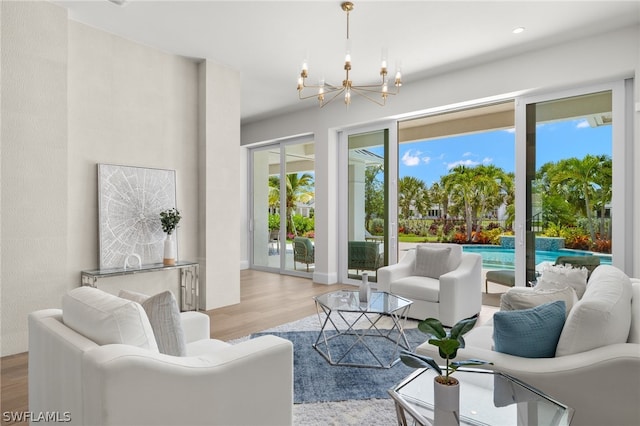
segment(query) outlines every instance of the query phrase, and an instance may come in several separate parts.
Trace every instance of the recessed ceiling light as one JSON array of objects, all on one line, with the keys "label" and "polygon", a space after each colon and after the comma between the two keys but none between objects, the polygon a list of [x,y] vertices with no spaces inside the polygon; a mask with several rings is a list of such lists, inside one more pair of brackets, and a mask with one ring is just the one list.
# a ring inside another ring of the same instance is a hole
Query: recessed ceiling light
[{"label": "recessed ceiling light", "polygon": [[512,33],[514,34],[518,34],[522,33],[525,29],[524,27],[518,27],[514,29],[513,29]]}]

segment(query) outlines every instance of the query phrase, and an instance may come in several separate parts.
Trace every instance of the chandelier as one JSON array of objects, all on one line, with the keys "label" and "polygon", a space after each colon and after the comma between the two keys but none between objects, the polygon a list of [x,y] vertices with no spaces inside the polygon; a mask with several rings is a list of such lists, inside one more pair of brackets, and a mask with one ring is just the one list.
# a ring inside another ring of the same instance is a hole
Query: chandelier
[{"label": "chandelier", "polygon": [[[350,79],[351,63],[351,57],[349,35],[349,14],[353,9],[355,5],[351,2],[343,2],[341,5],[342,10],[346,12],[347,18],[347,50],[344,63],[345,77],[340,86],[329,84],[322,80],[316,85],[310,85],[306,83],[309,71],[306,59],[303,63],[297,86],[298,93],[301,100],[317,97],[321,108],[328,104],[339,96],[344,93],[344,101],[347,106],[351,103],[351,98],[353,92],[381,106],[385,105],[388,95],[394,95],[399,93],[399,89],[402,84],[400,70],[396,72],[393,84],[395,88],[393,92],[389,91],[387,64],[386,56],[383,54],[379,73],[381,77],[381,81],[377,84],[365,85],[354,85]],[[313,89],[315,93],[307,95],[303,95],[304,89]]]}]

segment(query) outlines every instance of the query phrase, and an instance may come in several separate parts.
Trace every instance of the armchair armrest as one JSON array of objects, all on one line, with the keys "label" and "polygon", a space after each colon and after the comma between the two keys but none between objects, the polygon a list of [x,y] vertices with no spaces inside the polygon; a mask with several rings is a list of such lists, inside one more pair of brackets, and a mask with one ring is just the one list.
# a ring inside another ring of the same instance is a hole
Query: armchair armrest
[{"label": "armchair armrest", "polygon": [[185,337],[186,343],[190,343],[196,341],[210,338],[210,317],[202,312],[192,311],[185,312],[181,312],[180,315],[182,325]]},{"label": "armchair armrest", "polygon": [[459,318],[469,315],[464,313],[474,312],[479,313],[482,305],[482,259],[480,255],[473,253],[463,253],[460,265],[454,270],[440,276],[440,303],[448,309],[440,311],[441,321],[445,324],[452,326]]},{"label": "armchair armrest", "polygon": [[84,424],[103,425],[208,424],[212,425],[245,424],[283,425],[292,423],[293,393],[293,349],[290,341],[274,336],[267,335],[223,348],[208,354],[192,357],[176,357],[155,353],[125,345],[107,345],[87,352],[82,363],[84,374]]},{"label": "armchair armrest", "polygon": [[391,283],[405,277],[412,275],[415,267],[415,250],[410,250],[405,255],[398,263],[380,268],[377,271],[377,289],[380,291],[384,291],[389,292]]}]

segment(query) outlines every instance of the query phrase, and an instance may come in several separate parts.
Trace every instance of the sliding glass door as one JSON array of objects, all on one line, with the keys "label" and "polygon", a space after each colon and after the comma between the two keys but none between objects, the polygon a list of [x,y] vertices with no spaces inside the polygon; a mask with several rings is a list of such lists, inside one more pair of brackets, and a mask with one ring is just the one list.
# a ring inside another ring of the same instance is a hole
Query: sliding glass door
[{"label": "sliding glass door", "polygon": [[397,257],[395,198],[396,169],[395,164],[391,159],[395,157],[395,153],[390,153],[390,140],[395,140],[396,130],[391,126],[387,128],[359,129],[343,133],[341,140],[342,164],[340,181],[346,183],[342,186],[340,215],[345,219],[340,222],[341,247],[340,254],[341,281],[354,283],[362,279],[363,274],[367,274],[371,282],[377,282],[377,268],[395,262]]},{"label": "sliding glass door", "polygon": [[310,276],[315,267],[314,244],[315,227],[314,222],[315,197],[314,182],[315,176],[314,143],[310,141],[294,141],[279,143],[251,150],[252,176],[251,185],[251,209],[252,213],[250,233],[252,260],[252,268],[299,275]]},{"label": "sliding glass door", "polygon": [[587,256],[597,264],[625,263],[623,257],[618,263],[616,256],[624,251],[624,237],[616,239],[627,220],[624,205],[624,158],[615,154],[624,152],[624,102],[614,101],[625,96],[622,83],[549,96],[522,99],[517,112],[517,180],[515,246],[516,250],[517,284],[522,285],[529,281],[535,281],[545,265],[554,263],[559,256]]}]

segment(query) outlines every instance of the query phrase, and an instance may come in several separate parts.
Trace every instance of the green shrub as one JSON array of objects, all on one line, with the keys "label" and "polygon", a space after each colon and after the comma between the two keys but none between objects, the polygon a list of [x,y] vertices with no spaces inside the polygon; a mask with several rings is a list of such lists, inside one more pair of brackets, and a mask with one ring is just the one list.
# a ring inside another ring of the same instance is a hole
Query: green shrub
[{"label": "green shrub", "polygon": [[312,218],[300,215],[293,215],[292,219],[298,235],[304,235],[304,234],[314,230],[315,226],[314,219]]},{"label": "green shrub", "polygon": [[273,230],[280,229],[280,215],[278,214],[269,214],[268,219],[268,224],[269,230]]}]

